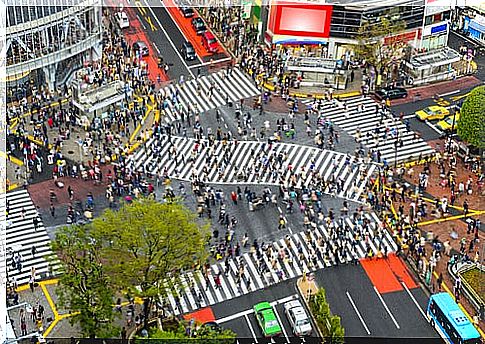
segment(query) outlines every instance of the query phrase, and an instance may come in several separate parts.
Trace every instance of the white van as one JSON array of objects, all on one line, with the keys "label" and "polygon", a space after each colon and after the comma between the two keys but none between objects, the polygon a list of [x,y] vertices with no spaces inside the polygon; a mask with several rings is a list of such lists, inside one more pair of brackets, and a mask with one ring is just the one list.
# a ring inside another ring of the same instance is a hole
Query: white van
[{"label": "white van", "polygon": [[292,328],[293,334],[297,336],[308,336],[312,333],[312,328],[310,320],[302,305],[299,300],[293,300],[284,304],[285,313]]},{"label": "white van", "polygon": [[128,17],[125,11],[120,11],[115,14],[117,23],[121,29],[128,28],[130,27],[130,25]]}]

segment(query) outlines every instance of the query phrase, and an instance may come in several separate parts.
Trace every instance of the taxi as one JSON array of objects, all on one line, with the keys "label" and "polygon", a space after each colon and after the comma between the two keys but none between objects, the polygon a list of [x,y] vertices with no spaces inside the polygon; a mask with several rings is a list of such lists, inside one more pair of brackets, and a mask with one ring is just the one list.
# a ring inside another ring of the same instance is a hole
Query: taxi
[{"label": "taxi", "polygon": [[447,108],[440,106],[430,106],[423,109],[415,112],[416,116],[421,120],[423,121],[428,120],[442,119],[446,117],[446,116],[450,114],[450,112]]},{"label": "taxi", "polygon": [[272,337],[280,335],[282,332],[282,330],[274,311],[271,305],[267,302],[262,302],[253,306],[253,309],[256,316],[257,321],[265,337]]},{"label": "taxi", "polygon": [[455,123],[453,127],[453,115],[451,115],[446,118],[442,120],[437,123],[437,127],[444,131],[453,131],[456,129],[458,121],[460,117],[460,113],[458,111],[455,115]]}]

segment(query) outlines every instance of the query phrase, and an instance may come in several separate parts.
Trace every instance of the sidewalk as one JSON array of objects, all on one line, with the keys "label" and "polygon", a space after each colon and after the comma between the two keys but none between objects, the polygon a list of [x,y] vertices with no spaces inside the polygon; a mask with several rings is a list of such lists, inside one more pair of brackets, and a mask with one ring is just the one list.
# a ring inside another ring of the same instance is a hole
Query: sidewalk
[{"label": "sidewalk", "polygon": [[[299,278],[296,283],[297,289],[302,299],[305,304],[307,309],[310,310],[309,300],[311,295],[316,295],[318,291],[318,287],[315,280],[313,275],[311,274]],[[319,337],[322,338],[324,337],[322,333],[312,312],[309,310],[309,314],[315,327],[316,332],[317,332]]]}]

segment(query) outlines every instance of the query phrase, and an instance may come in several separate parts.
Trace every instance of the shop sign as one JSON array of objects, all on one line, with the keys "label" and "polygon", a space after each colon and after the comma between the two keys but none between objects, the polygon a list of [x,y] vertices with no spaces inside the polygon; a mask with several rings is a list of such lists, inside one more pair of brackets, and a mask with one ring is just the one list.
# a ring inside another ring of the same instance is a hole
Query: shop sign
[{"label": "shop sign", "polygon": [[432,27],[431,30],[431,35],[442,33],[447,31],[447,28],[448,24],[446,23],[444,24]]},{"label": "shop sign", "polygon": [[384,44],[387,45],[392,44],[397,42],[401,42],[406,43],[415,39],[416,37],[416,31],[412,31],[410,32],[404,33],[389,37],[385,37],[384,40]]},{"label": "shop sign", "polygon": [[245,19],[249,19],[251,15],[252,1],[250,0],[243,0],[242,3],[242,19],[247,20]]},{"label": "shop sign", "polygon": [[448,25],[447,21],[439,23],[436,25],[432,26],[428,26],[424,27],[423,34],[423,36],[437,35],[442,33],[446,33]]}]

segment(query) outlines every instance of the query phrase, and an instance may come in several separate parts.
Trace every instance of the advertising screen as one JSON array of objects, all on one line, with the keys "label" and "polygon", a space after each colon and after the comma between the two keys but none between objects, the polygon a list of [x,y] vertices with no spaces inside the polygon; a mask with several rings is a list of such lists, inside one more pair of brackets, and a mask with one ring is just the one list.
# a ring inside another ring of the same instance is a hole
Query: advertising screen
[{"label": "advertising screen", "polygon": [[278,35],[285,35],[328,38],[332,12],[332,5],[310,4],[279,2],[274,1],[271,6],[270,19],[268,24],[270,31]]}]

